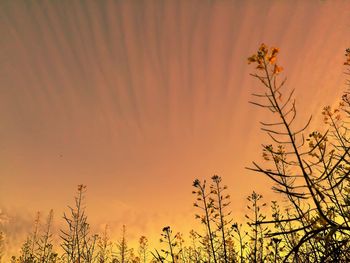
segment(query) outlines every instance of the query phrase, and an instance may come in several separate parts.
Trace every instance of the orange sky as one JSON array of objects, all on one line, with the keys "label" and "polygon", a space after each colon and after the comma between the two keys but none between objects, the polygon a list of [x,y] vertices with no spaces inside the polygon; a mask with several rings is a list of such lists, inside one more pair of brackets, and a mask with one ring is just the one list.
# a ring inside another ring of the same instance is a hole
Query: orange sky
[{"label": "orange sky", "polygon": [[247,65],[246,58],[253,53],[262,42],[281,47],[280,61],[288,78],[287,87],[295,87],[299,117],[304,118],[311,113],[317,116],[324,105],[333,103],[344,88],[343,61],[345,48],[349,47],[350,1],[269,1],[265,0],[227,1],[184,0],[180,1],[0,1],[0,8],[0,168],[0,208],[10,219],[12,227],[2,224],[9,232],[24,231],[20,226],[38,210],[46,213],[53,207],[58,223],[68,204],[72,204],[76,185],[82,183],[88,186],[87,202],[90,221],[95,227],[107,222],[118,235],[122,224],[126,224],[131,238],[140,234],[153,235],[160,233],[163,226],[172,225],[175,230],[187,231],[194,222],[191,188],[194,178],[208,178],[215,173],[221,175],[231,191],[233,214],[239,221],[245,209],[245,197],[254,190],[262,192],[268,201],[273,198],[268,179],[243,169],[254,160],[261,160],[260,144],[269,142],[259,130],[258,121],[266,118],[267,114],[247,103],[251,94],[259,84],[248,75],[253,69]]}]

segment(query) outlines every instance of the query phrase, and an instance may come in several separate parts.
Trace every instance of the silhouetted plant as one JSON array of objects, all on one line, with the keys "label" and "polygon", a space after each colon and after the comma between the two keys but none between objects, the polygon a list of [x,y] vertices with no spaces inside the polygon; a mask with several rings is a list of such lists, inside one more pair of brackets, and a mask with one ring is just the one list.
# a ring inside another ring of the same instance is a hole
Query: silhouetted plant
[{"label": "silhouetted plant", "polygon": [[[282,69],[277,63],[277,55],[279,51],[277,48],[268,49],[266,45],[262,44],[257,53],[249,58],[248,62],[256,65],[257,73],[251,74],[265,86],[265,91],[253,94],[258,100],[252,102],[253,104],[268,110],[278,118],[275,122],[261,122],[262,128],[270,137],[275,145],[265,145],[263,149],[263,156],[265,160],[270,161],[270,165],[264,168],[254,162],[252,170],[265,174],[275,182],[274,190],[284,195],[289,202],[290,217],[278,221],[274,220],[264,223],[290,223],[291,229],[285,229],[271,234],[271,236],[286,236],[295,232],[293,239],[297,239],[295,244],[288,242],[292,245],[284,260],[286,261],[293,255],[295,261],[299,262],[307,258],[314,262],[329,260],[342,261],[348,259],[349,251],[348,246],[349,240],[348,207],[347,203],[348,194],[344,191],[349,185],[350,162],[348,129],[345,121],[340,122],[340,110],[346,111],[347,94],[345,94],[339,108],[332,110],[329,106],[322,111],[326,121],[330,126],[326,132],[313,131],[306,140],[304,133],[309,124],[311,119],[301,128],[295,128],[295,118],[297,113],[292,91],[285,97],[282,91],[285,81],[279,82],[278,77]],[[342,253],[330,253],[325,247],[333,247],[335,252],[342,248]]]},{"label": "silhouetted plant", "polygon": [[41,213],[37,212],[34,222],[33,230],[27,237],[21,248],[21,254],[17,260],[14,256],[12,260],[21,262],[22,263],[34,263],[38,262],[37,250],[39,230],[40,220],[40,214]]},{"label": "silhouetted plant", "polygon": [[129,251],[126,238],[126,227],[124,224],[122,227],[122,235],[120,239],[117,244],[117,253],[116,257],[113,258],[113,262],[124,263],[128,262],[128,255],[130,251]]},{"label": "silhouetted plant", "polygon": [[265,260],[264,253],[264,241],[265,237],[269,232],[267,227],[261,225],[260,223],[266,219],[266,216],[261,213],[261,208],[266,206],[266,203],[260,204],[262,197],[263,196],[254,192],[247,198],[249,203],[247,207],[251,215],[245,215],[248,220],[248,225],[251,231],[247,234],[250,238],[249,255],[248,257],[250,262],[262,262]]},{"label": "silhouetted plant", "polygon": [[32,253],[32,242],[30,238],[28,236],[26,240],[23,244],[21,248],[21,254],[19,258],[19,262],[24,263],[34,263],[36,262],[35,257]]},{"label": "silhouetted plant", "polygon": [[159,262],[163,263],[165,260],[164,256],[161,255],[157,249],[153,249],[156,251],[152,252],[151,250],[151,253],[153,257],[154,258],[150,261],[153,262]]},{"label": "silhouetted plant", "polygon": [[2,261],[5,249],[5,235],[1,230],[0,233],[0,263],[2,263]]},{"label": "silhouetted plant", "polygon": [[163,234],[162,232],[161,236],[162,236],[160,240],[161,243],[165,243],[166,244],[166,248],[160,250],[165,254],[165,257],[162,258],[165,260],[167,260],[167,259],[170,254],[171,260],[169,260],[169,261],[173,263],[177,262],[177,257],[179,256],[175,254],[175,247],[178,245],[176,239],[176,235],[174,238],[172,235],[172,231],[170,227],[171,226],[167,226],[162,229]]},{"label": "silhouetted plant", "polygon": [[109,234],[108,231],[108,225],[105,225],[104,231],[103,231],[102,235],[99,236],[97,243],[97,262],[100,263],[105,263],[110,262],[110,261],[112,257],[112,243],[110,240]]},{"label": "silhouetted plant", "polygon": [[134,263],[140,263],[140,259],[135,253],[133,248],[130,248],[129,251],[129,260],[128,258],[127,262]]},{"label": "silhouetted plant", "polygon": [[51,231],[52,226],[53,216],[53,210],[50,210],[46,223],[43,234],[39,237],[37,242],[38,246],[37,253],[37,258],[39,262],[44,263],[49,263],[56,262],[57,255],[58,254],[53,252],[52,233],[52,229]]},{"label": "silhouetted plant", "polygon": [[233,219],[227,218],[231,215],[231,211],[226,211],[227,206],[229,206],[230,202],[230,195],[224,193],[228,186],[221,186],[221,180],[222,182],[221,176],[215,175],[211,178],[212,180],[212,184],[210,188],[213,200],[214,200],[213,204],[213,208],[215,212],[214,215],[214,221],[216,224],[218,231],[221,235],[221,242],[220,247],[222,251],[219,256],[225,262],[229,262],[228,251],[228,244],[230,240],[229,237],[229,231],[231,230],[229,226]]},{"label": "silhouetted plant", "polygon": [[196,201],[194,204],[194,206],[202,210],[203,215],[196,214],[195,217],[200,219],[201,223],[205,225],[207,234],[203,238],[202,244],[204,245],[208,252],[208,261],[210,262],[212,257],[215,263],[217,263],[216,247],[215,246],[217,243],[217,237],[216,233],[213,228],[213,217],[215,213],[214,200],[211,196],[211,191],[207,192],[206,187],[206,180],[202,184],[197,178],[192,185],[197,189],[191,193],[196,194]]},{"label": "silhouetted plant", "polygon": [[191,243],[188,249],[188,261],[191,262],[199,262],[203,261],[204,257],[203,254],[202,256],[203,251],[202,247],[198,244],[198,238],[200,238],[200,236],[196,231],[192,230],[190,231],[190,235],[189,237],[191,241]]},{"label": "silhouetted plant", "polygon": [[66,230],[61,230],[61,238],[63,242],[61,245],[64,251],[63,257],[66,262],[79,263],[89,263],[93,261],[95,247],[95,243],[97,238],[96,234],[91,236],[89,232],[90,230],[89,224],[87,222],[87,217],[85,213],[85,207],[83,203],[84,199],[84,195],[87,187],[83,185],[79,185],[75,199],[75,207],[69,207],[70,214],[68,216],[65,212],[63,217],[68,226]]},{"label": "silhouetted plant", "polygon": [[141,236],[139,240],[139,245],[138,252],[140,260],[140,262],[145,263],[147,262],[148,256],[148,240],[145,236]]},{"label": "silhouetted plant", "polygon": [[216,175],[211,177],[212,182],[210,186],[210,189],[207,193],[205,180],[202,184],[198,179],[194,181],[193,185],[196,189],[193,193],[196,197],[195,207],[199,208],[204,213],[201,215],[197,214],[194,216],[202,221],[200,222],[206,226],[206,234],[203,236],[198,234],[202,239],[201,243],[205,251],[207,251],[207,260],[210,262],[228,262],[232,260],[231,258],[236,254],[233,244],[233,240],[231,233],[233,229],[230,227],[232,220],[230,217],[231,212],[228,208],[230,201],[230,195],[224,192],[227,191],[227,186],[222,186],[221,184],[222,180],[220,176]]},{"label": "silhouetted plant", "polygon": [[247,244],[244,240],[247,235],[247,233],[242,233],[242,224],[235,223],[231,226],[235,234],[236,233],[235,239],[238,241],[239,256],[237,256],[237,261],[241,262],[242,263],[245,261],[245,252],[244,252],[247,246]]}]

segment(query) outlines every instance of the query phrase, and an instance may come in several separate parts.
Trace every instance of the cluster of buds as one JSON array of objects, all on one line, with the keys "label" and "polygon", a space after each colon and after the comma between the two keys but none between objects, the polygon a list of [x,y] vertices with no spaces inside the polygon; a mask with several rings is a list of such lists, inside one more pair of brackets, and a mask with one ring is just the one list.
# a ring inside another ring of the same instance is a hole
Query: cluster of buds
[{"label": "cluster of buds", "polygon": [[273,151],[273,147],[270,143],[270,145],[264,145],[263,148],[262,156],[265,161],[269,161]]},{"label": "cluster of buds", "polygon": [[323,119],[324,123],[327,124],[333,124],[334,126],[334,122],[338,121],[341,119],[340,110],[343,106],[343,102],[339,103],[339,107],[337,107],[333,109],[329,106],[325,106],[322,111]]},{"label": "cluster of buds", "polygon": [[350,64],[350,48],[346,49],[345,53],[346,61],[344,62],[344,66],[345,65],[349,66]]},{"label": "cluster of buds", "polygon": [[273,47],[269,49],[264,43],[262,44],[261,44],[256,54],[254,54],[248,58],[248,64],[256,63],[257,64],[256,68],[259,70],[267,69],[268,65],[272,65],[272,73],[275,74],[281,73],[280,72],[284,69],[276,64],[277,58],[277,54],[279,53],[279,49],[274,47]]}]

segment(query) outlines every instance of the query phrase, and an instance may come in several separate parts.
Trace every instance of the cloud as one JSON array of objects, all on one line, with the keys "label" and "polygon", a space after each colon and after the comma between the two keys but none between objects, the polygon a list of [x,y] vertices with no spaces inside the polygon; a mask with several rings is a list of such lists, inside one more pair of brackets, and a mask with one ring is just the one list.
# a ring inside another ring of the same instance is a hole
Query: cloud
[{"label": "cloud", "polygon": [[5,252],[4,256],[5,260],[16,254],[20,251],[21,245],[31,229],[32,229],[34,216],[27,212],[14,208],[5,207],[4,205],[0,205],[0,231],[3,232],[5,237],[4,242],[4,248]]}]

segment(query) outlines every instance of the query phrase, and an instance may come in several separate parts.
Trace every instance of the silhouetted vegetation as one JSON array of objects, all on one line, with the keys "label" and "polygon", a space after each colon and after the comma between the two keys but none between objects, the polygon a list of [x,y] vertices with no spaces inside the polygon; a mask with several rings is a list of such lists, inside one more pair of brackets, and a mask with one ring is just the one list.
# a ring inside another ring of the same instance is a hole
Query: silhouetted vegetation
[{"label": "silhouetted vegetation", "polygon": [[[272,113],[270,122],[261,121],[261,130],[270,136],[271,142],[264,145],[262,150],[263,164],[254,161],[250,170],[267,176],[274,183],[273,190],[280,196],[279,201],[274,201],[268,206],[263,200],[263,196],[255,192],[247,197],[247,207],[246,222],[234,223],[230,208],[230,197],[227,186],[222,184],[222,178],[217,175],[212,176],[210,183],[196,179],[193,183],[194,206],[197,210],[195,217],[200,224],[202,230],[192,230],[187,238],[176,232],[168,225],[161,230],[159,248],[150,248],[146,236],[140,236],[138,250],[129,248],[126,236],[126,227],[123,226],[120,240],[115,242],[110,239],[107,225],[102,234],[91,233],[85,209],[84,199],[86,186],[79,184],[73,206],[62,216],[66,226],[59,232],[60,244],[53,244],[53,233],[52,229],[53,211],[50,211],[45,223],[41,224],[39,212],[34,221],[33,228],[21,247],[19,255],[12,257],[11,262],[32,263],[41,262],[46,263],[63,262],[80,263],[175,262],[304,262],[348,262],[350,257],[350,142],[348,120],[350,113],[350,91],[345,91],[337,107],[326,106],[322,112],[324,123],[320,129],[307,133],[311,118],[303,126],[298,127],[296,122],[297,110],[293,95],[294,91],[284,92],[286,79],[279,80],[283,69],[277,62],[278,48],[269,48],[262,43],[257,53],[248,58],[248,62],[256,67],[251,75],[259,81],[262,87],[259,92],[253,94],[254,99],[251,103]],[[0,263],[5,247],[5,236],[0,230]],[[345,67],[350,67],[350,49],[346,49]]]}]

